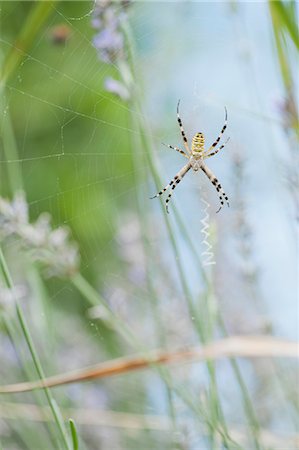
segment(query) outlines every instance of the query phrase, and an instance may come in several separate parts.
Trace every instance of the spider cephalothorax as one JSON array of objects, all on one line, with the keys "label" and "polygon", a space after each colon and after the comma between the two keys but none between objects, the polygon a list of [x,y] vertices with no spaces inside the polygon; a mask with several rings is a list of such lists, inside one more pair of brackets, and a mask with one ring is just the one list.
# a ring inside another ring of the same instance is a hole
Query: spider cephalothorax
[{"label": "spider cephalothorax", "polygon": [[167,189],[172,188],[166,200],[166,211],[168,212],[168,204],[171,198],[174,189],[191,168],[195,171],[201,170],[205,173],[217,190],[221,204],[217,212],[219,212],[224,204],[223,197],[226,201],[229,207],[228,199],[219,182],[210,169],[205,164],[203,160],[218,153],[225,145],[229,139],[223,144],[219,148],[215,148],[219,142],[227,126],[227,111],[225,107],[225,122],[219,135],[215,141],[206,152],[204,148],[205,141],[203,133],[199,132],[195,134],[192,140],[191,149],[189,149],[188,142],[179,113],[179,103],[178,101],[177,110],[177,118],[183,140],[185,151],[177,147],[166,144],[169,148],[174,149],[188,159],[188,163],[178,172],[168,185],[152,198],[158,197],[164,193]]},{"label": "spider cephalothorax", "polygon": [[191,167],[194,171],[198,171],[201,167],[203,162],[203,157],[202,155],[198,153],[199,154],[191,154],[189,160]]}]

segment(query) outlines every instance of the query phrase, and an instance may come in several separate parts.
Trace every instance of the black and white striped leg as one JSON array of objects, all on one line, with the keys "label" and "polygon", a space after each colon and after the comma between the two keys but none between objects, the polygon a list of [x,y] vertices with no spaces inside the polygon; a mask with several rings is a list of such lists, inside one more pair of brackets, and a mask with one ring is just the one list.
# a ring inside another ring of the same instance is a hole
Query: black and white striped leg
[{"label": "black and white striped leg", "polygon": [[171,149],[173,149],[177,151],[181,154],[187,158],[189,158],[184,151],[180,149],[177,147],[173,146],[169,144],[161,143]]},{"label": "black and white striped leg", "polygon": [[218,153],[221,149],[225,147],[225,146],[229,140],[231,138],[228,138],[224,144],[223,144],[217,149],[213,152],[209,154],[207,154],[208,152],[205,154],[204,155],[205,159],[206,158],[213,156]]},{"label": "black and white striped leg", "polygon": [[207,153],[209,153],[212,149],[216,147],[220,140],[227,127],[227,110],[225,106],[225,121],[222,129],[219,135],[215,141],[208,150]]},{"label": "black and white striped leg", "polygon": [[220,201],[220,206],[218,210],[216,212],[218,213],[224,205],[224,201],[223,198],[225,199],[228,206],[229,206],[229,203],[228,198],[223,189],[222,188],[222,187],[218,180],[209,168],[204,164],[202,164],[201,168],[215,187],[218,193]]},{"label": "black and white striped leg", "polygon": [[167,213],[169,213],[168,204],[169,203],[174,190],[176,187],[180,182],[188,171],[190,170],[191,166],[189,163],[187,165],[183,167],[179,173],[174,177],[174,182],[172,186],[172,189],[168,196],[166,200],[166,209]]},{"label": "black and white striped leg", "polygon": [[[150,198],[152,199],[161,196],[168,188],[172,187],[172,189],[171,193],[167,199],[166,201],[166,205],[167,205],[169,201],[174,189],[191,167],[192,166],[188,163],[180,170],[170,182],[167,186],[166,186],[159,192],[154,196]],[[167,211],[168,213],[168,207],[166,207]]]},{"label": "black and white striped leg", "polygon": [[185,148],[187,152],[187,154],[190,154],[190,152],[187,139],[182,123],[179,113],[179,107],[180,101],[179,99],[177,106],[177,119],[180,129],[183,140],[183,143]]},{"label": "black and white striped leg", "polygon": [[152,197],[149,198],[152,199],[153,199],[158,197],[162,195],[168,188],[172,186],[175,180],[175,179],[176,178],[172,179],[168,185],[167,185],[162,189],[155,195]]}]

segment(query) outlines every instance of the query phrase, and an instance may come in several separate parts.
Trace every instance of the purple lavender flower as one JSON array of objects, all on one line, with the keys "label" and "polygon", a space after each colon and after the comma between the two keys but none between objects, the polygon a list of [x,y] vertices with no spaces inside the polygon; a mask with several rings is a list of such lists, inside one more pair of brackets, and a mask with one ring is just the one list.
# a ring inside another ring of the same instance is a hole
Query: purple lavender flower
[{"label": "purple lavender flower", "polygon": [[107,77],[105,80],[105,88],[107,92],[110,92],[116,95],[120,98],[124,100],[128,100],[130,96],[129,93],[128,89],[124,86],[124,84],[117,80],[111,77]]},{"label": "purple lavender flower", "polygon": [[76,273],[79,263],[79,258],[77,246],[69,241],[69,232],[67,228],[61,227],[54,229],[51,226],[51,218],[49,214],[45,213],[41,214],[34,224],[29,222],[28,205],[23,193],[18,193],[11,202],[0,197],[0,241],[5,241],[11,238],[18,238],[18,243],[30,256],[35,261],[39,262],[46,270],[47,276],[70,276]]},{"label": "purple lavender flower", "polygon": [[124,50],[123,49],[123,37],[121,33],[114,29],[110,28],[106,28],[96,35],[93,41],[94,45],[98,51],[98,54],[101,60],[107,63],[113,63],[118,58],[122,58]]},{"label": "purple lavender flower", "polygon": [[124,73],[128,74],[130,72],[126,61],[125,41],[122,28],[122,24],[126,18],[126,14],[125,10],[129,6],[130,2],[126,1],[116,2],[109,0],[106,0],[96,3],[92,21],[92,26],[98,31],[93,40],[93,43],[97,51],[99,59],[105,63],[112,64],[118,67],[122,81],[114,79],[110,77],[106,78],[105,83],[105,87],[106,91],[115,94],[123,100],[128,100],[130,95],[127,81]]},{"label": "purple lavender flower", "polygon": [[[114,63],[125,58],[124,39],[121,28],[123,20],[127,17],[124,11],[125,6],[121,3],[113,2],[109,0],[99,2],[97,1],[92,20],[92,25],[98,32],[94,38],[93,41],[95,47],[98,51],[98,55],[101,60],[107,63]],[[121,4],[122,9],[119,8]]]}]

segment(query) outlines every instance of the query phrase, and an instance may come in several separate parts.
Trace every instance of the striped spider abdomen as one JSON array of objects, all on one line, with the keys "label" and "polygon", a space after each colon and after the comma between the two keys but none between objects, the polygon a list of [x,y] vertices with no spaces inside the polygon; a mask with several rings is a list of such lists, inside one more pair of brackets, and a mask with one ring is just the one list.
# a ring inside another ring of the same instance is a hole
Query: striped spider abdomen
[{"label": "striped spider abdomen", "polygon": [[191,151],[193,153],[202,153],[204,152],[204,148],[205,140],[203,133],[199,132],[195,134],[192,140]]}]

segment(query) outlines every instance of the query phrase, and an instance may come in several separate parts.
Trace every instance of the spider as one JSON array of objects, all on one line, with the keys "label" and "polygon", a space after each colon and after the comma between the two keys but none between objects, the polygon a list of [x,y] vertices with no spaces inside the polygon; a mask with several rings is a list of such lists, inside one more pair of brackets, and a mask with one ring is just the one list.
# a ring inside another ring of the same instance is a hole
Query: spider
[{"label": "spider", "polygon": [[218,193],[220,201],[220,207],[216,212],[218,213],[224,204],[223,198],[225,199],[228,206],[229,206],[228,198],[223,190],[221,185],[218,180],[209,168],[205,165],[204,160],[216,154],[226,145],[229,140],[229,138],[219,148],[215,148],[219,142],[227,126],[227,110],[225,106],[225,121],[222,130],[217,138],[207,151],[204,150],[205,139],[203,133],[199,132],[194,135],[191,146],[191,151],[189,148],[188,142],[182,123],[179,112],[180,99],[177,105],[177,119],[183,140],[183,144],[185,148],[185,151],[177,147],[167,144],[162,144],[177,151],[189,160],[188,162],[160,192],[151,198],[152,199],[161,196],[167,189],[172,188],[166,200],[166,210],[169,214],[168,204],[175,188],[191,168],[196,172],[200,169],[204,172],[216,189]]}]

